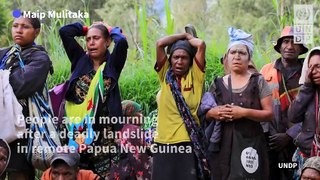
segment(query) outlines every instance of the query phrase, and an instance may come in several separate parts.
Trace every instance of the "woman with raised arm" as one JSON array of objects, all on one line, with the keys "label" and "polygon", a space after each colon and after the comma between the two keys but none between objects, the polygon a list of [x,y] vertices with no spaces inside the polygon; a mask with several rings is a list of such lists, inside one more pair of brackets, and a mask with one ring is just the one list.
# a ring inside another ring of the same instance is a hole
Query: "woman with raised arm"
[{"label": "woman with raised arm", "polygon": [[[157,151],[154,155],[153,160],[153,170],[152,179],[156,180],[169,179],[178,179],[191,180],[199,178],[204,179],[208,174],[207,163],[204,157],[204,150],[201,131],[199,129],[199,119],[197,116],[197,111],[201,98],[205,74],[205,52],[206,46],[204,41],[194,37],[191,34],[185,33],[176,34],[159,39],[156,44],[157,58],[155,69],[159,77],[161,88],[157,95],[158,113],[158,121],[155,140],[156,143],[154,147]],[[165,51],[166,46],[169,53],[169,58]]]},{"label": "woman with raised arm", "polygon": [[[110,133],[114,134],[116,131],[120,131],[122,126],[119,122],[115,124],[110,123],[109,119],[114,118],[119,119],[122,115],[122,111],[120,94],[118,82],[120,74],[127,58],[127,54],[128,44],[126,38],[119,27],[112,28],[101,23],[96,23],[89,27],[84,26],[79,23],[74,23],[62,27],[59,32],[66,52],[71,63],[71,75],[65,98],[66,99],[65,106],[66,128],[71,135],[68,137],[68,145],[76,148],[81,154],[81,160],[80,167],[92,170],[104,178],[111,175],[109,173],[111,166],[118,163],[120,155],[119,150],[114,138],[107,138],[106,134]],[[81,46],[75,39],[76,36],[85,36],[87,52]],[[108,147],[110,153],[95,151],[96,147]],[[115,44],[112,53],[109,52],[108,48],[113,40]]]}]

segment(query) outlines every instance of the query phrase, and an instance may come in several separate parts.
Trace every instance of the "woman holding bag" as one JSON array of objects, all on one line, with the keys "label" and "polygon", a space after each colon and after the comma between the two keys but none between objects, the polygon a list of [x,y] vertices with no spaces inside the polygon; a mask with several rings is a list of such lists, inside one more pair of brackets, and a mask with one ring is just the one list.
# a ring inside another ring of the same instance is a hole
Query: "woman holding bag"
[{"label": "woman holding bag", "polygon": [[[128,46],[126,38],[122,33],[121,29],[117,27],[113,28],[107,27],[101,23],[96,23],[89,27],[84,26],[79,23],[74,23],[62,27],[59,32],[66,52],[71,63],[71,75],[65,97],[66,101],[65,106],[66,129],[71,135],[68,139],[68,145],[76,148],[81,154],[81,160],[80,167],[91,170],[103,177],[107,177],[111,166],[118,163],[120,154],[118,153],[89,152],[86,150],[99,146],[118,147],[113,139],[104,137],[104,133],[119,131],[122,127],[120,123],[115,124],[111,124],[106,121],[99,121],[103,118],[119,117],[122,116],[122,111],[119,87],[118,82],[119,77],[126,60]],[[85,36],[87,52],[85,51],[75,39],[76,36]],[[113,40],[115,44],[112,53],[109,52],[108,48]]]},{"label": "woman holding bag", "polygon": [[[12,26],[12,35],[15,45],[11,47],[0,50],[0,69],[11,69],[11,73],[9,79],[9,81],[15,95],[19,101],[23,108],[23,113],[24,117],[29,117],[28,98],[35,94],[35,92],[42,92],[49,72],[51,67],[51,62],[43,46],[35,45],[34,41],[40,32],[40,21],[36,18],[29,18],[19,17],[14,19]],[[17,179],[21,180],[30,179],[34,179],[35,174],[33,166],[27,161],[26,152],[21,152],[21,148],[27,146],[28,138],[26,137],[10,143],[11,157],[7,170],[9,179]],[[16,54],[20,54],[24,64],[24,68],[21,67],[20,60]],[[26,124],[28,129],[30,124]]]},{"label": "woman holding bag", "polygon": [[211,179],[268,179],[268,168],[267,147],[262,128],[259,122],[264,121],[268,121],[272,119],[272,107],[271,92],[267,84],[261,75],[248,71],[249,63],[252,59],[253,51],[253,45],[252,36],[239,29],[229,28],[228,31],[230,39],[226,56],[226,64],[231,72],[221,78],[216,78],[210,89],[217,102],[217,106],[210,109],[206,114],[207,121],[215,120],[221,122],[221,131],[218,151],[210,152],[209,157],[211,172]]}]

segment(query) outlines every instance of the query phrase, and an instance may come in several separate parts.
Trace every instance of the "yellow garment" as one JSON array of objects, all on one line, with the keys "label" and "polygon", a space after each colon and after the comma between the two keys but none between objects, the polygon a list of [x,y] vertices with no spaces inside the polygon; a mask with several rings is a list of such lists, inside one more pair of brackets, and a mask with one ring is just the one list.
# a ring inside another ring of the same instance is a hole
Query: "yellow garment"
[{"label": "yellow garment", "polygon": [[[165,144],[170,143],[190,142],[189,136],[182,118],[179,113],[171,91],[170,86],[166,82],[166,74],[169,67],[169,63],[167,60],[158,73],[158,75],[160,82],[161,88],[157,95],[158,112],[157,127],[157,133],[155,138],[155,142]],[[197,111],[200,103],[202,94],[204,78],[204,72],[200,69],[196,63],[192,64],[186,77],[181,79],[181,84],[182,94],[186,102],[189,107],[192,114],[198,124],[200,123],[197,115]]]},{"label": "yellow garment", "polygon": [[77,124],[87,117],[92,117],[95,113],[97,106],[98,101],[97,96],[98,98],[99,93],[103,92],[104,88],[103,87],[103,77],[102,72],[105,66],[105,61],[98,69],[94,77],[91,81],[88,92],[84,101],[80,104],[76,104],[72,102],[68,101],[66,101],[66,115],[70,118],[70,122],[73,123]]},{"label": "yellow garment", "polygon": [[[99,97],[103,97],[104,90],[103,81],[103,70],[106,63],[104,62],[98,69],[95,75],[91,81],[88,92],[84,101],[80,104],[76,104],[70,101],[66,101],[65,108],[66,116],[68,117],[67,128],[70,133],[70,136],[68,146],[74,146],[77,150],[82,144],[89,145],[93,142],[94,138],[94,132],[92,126],[95,121],[99,121],[94,119],[98,106],[99,101]],[[78,134],[81,133],[81,135]]]}]

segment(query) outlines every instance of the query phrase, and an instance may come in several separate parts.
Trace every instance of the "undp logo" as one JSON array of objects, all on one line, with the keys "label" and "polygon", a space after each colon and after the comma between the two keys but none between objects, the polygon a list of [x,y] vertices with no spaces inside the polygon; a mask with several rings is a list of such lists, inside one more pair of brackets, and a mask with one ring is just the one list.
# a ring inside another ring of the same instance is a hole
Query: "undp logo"
[{"label": "undp logo", "polygon": [[299,5],[295,4],[294,7],[294,43],[299,44],[312,44],[313,42],[313,5]]}]

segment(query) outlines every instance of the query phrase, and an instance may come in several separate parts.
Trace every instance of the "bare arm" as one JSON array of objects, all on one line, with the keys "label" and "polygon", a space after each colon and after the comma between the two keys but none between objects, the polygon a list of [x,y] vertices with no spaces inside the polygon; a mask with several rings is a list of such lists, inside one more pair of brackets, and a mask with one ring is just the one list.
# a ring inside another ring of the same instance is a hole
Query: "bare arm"
[{"label": "bare arm", "polygon": [[192,46],[197,48],[197,51],[195,57],[195,61],[197,61],[197,63],[200,67],[200,69],[204,70],[205,64],[205,55],[206,45],[204,41],[200,39],[196,38],[195,38],[192,36],[188,34],[187,37],[187,38],[189,42]]},{"label": "bare arm", "polygon": [[268,96],[264,98],[260,100],[260,101],[262,108],[261,110],[247,108],[243,108],[239,106],[229,105],[228,106],[231,110],[230,114],[231,118],[232,119],[236,119],[245,118],[260,122],[265,121],[270,121],[273,119],[272,104],[272,97],[270,96]]},{"label": "bare arm", "polygon": [[232,110],[229,108],[228,109],[226,105],[219,105],[221,106],[217,106],[210,109],[206,114],[206,118],[207,120],[214,119],[219,121],[223,121],[231,119],[230,118],[229,112]]},{"label": "bare arm", "polygon": [[241,107],[239,106],[227,104],[222,106],[218,106],[211,109],[206,113],[206,118],[207,120],[212,118],[216,120],[223,121],[227,121],[245,118],[255,121],[261,122],[264,121],[270,121],[273,119],[272,104],[272,96],[268,96],[264,98],[260,100],[260,101],[262,108],[261,110],[246,108]]}]

